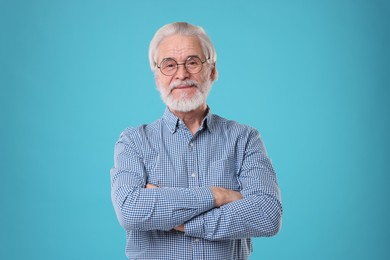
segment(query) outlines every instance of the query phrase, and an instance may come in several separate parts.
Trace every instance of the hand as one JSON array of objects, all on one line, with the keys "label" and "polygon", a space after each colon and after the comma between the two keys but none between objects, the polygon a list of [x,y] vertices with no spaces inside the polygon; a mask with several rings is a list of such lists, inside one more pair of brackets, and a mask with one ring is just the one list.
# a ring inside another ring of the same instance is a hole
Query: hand
[{"label": "hand", "polygon": [[146,184],[145,188],[150,189],[158,188],[159,187],[153,184],[147,183],[149,184]]},{"label": "hand", "polygon": [[243,197],[241,193],[233,190],[227,189],[220,187],[211,187],[211,191],[213,192],[214,198],[214,203],[215,207],[219,207],[231,202],[233,202],[242,199]]},{"label": "hand", "polygon": [[185,232],[185,227],[183,223],[182,225],[180,225],[174,228],[174,229],[178,231]]}]

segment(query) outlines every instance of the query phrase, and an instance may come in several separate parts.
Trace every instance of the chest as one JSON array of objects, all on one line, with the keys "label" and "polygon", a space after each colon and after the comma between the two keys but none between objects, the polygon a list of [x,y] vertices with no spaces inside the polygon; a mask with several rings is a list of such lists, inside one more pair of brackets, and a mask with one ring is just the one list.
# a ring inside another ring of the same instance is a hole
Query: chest
[{"label": "chest", "polygon": [[147,182],[154,184],[160,187],[181,187],[185,188],[207,186],[205,187],[217,186],[235,190],[240,190],[239,175],[244,153],[244,149],[243,145],[236,141],[223,136],[215,136],[206,134],[193,137],[184,136],[179,133],[174,135],[166,136],[159,141],[153,144],[153,149],[145,154],[146,161],[144,160]]}]

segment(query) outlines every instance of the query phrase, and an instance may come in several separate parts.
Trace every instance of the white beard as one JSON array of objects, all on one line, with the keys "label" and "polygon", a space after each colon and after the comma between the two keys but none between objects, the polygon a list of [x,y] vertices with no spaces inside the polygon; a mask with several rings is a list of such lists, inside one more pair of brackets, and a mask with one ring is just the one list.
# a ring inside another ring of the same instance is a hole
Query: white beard
[{"label": "white beard", "polygon": [[[169,91],[163,88],[159,88],[160,94],[163,101],[170,109],[175,111],[182,112],[187,112],[195,110],[201,106],[206,103],[206,100],[212,85],[212,81],[208,78],[204,83],[200,85],[197,81],[190,80],[180,81],[174,81],[169,87]],[[173,96],[171,91],[175,87],[181,85],[194,85],[196,88],[196,93],[192,97],[188,97],[187,93],[182,93],[182,95],[177,99]]]}]

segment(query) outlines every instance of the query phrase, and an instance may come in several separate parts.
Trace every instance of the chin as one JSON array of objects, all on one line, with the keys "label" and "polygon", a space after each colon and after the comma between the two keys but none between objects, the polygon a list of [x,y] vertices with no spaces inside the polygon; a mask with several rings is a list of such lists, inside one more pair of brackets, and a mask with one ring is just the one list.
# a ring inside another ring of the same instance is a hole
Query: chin
[{"label": "chin", "polygon": [[163,100],[166,105],[172,110],[179,112],[190,112],[195,110],[204,105],[206,100],[202,95],[197,95],[190,99],[183,98],[178,100],[171,100],[168,98],[165,100]]},{"label": "chin", "polygon": [[162,91],[160,91],[161,97],[164,103],[172,110],[179,112],[190,112],[195,110],[199,108],[204,105],[205,105],[208,94],[211,88],[211,81],[207,81],[204,85],[199,88],[191,97],[185,94],[179,97],[175,97],[169,93],[165,93]]}]

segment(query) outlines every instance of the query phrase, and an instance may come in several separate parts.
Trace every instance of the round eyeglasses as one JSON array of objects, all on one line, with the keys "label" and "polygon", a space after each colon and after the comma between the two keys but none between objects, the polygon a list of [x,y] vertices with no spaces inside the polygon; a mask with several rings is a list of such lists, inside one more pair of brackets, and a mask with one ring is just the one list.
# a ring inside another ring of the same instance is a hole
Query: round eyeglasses
[{"label": "round eyeglasses", "polygon": [[159,66],[156,67],[160,69],[161,73],[167,76],[171,76],[175,74],[177,72],[179,64],[180,65],[184,65],[185,68],[188,73],[193,74],[199,73],[202,69],[204,63],[210,59],[208,58],[203,61],[198,57],[196,56],[191,56],[187,58],[187,60],[183,63],[177,63],[177,61],[171,58],[167,58],[163,59]]}]

